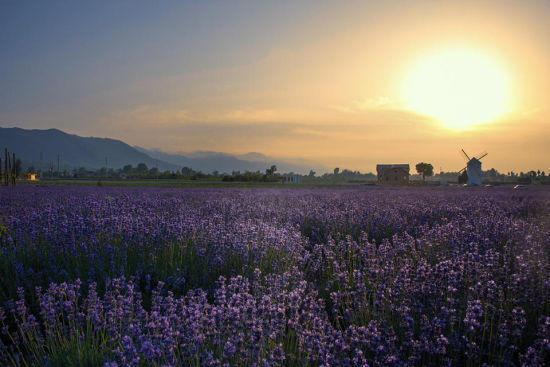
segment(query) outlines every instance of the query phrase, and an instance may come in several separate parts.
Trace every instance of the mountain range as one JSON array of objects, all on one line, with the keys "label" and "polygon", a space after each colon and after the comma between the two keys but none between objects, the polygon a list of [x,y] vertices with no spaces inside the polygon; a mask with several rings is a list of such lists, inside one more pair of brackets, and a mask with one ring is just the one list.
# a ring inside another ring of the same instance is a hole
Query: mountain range
[{"label": "mountain range", "polygon": [[280,172],[308,173],[312,166],[304,162],[302,163],[290,162],[286,160],[270,157],[260,153],[253,152],[240,155],[234,155],[225,153],[208,151],[202,151],[186,153],[167,153],[157,149],[147,149],[139,147],[134,147],[138,150],[158,160],[182,167],[188,167],[205,172],[211,172],[215,171],[229,173],[233,171],[251,171],[264,170],[272,165],[276,165]]},{"label": "mountain range", "polygon": [[61,169],[68,169],[84,167],[90,169],[105,167],[117,169],[129,164],[134,165],[144,163],[149,167],[156,167],[162,170],[178,170],[185,166],[208,173],[215,171],[222,173],[229,173],[233,171],[250,171],[263,170],[272,165],[277,165],[279,172],[286,172],[307,173],[313,167],[324,168],[317,164],[303,161],[292,161],[270,157],[260,153],[254,152],[238,155],[218,152],[204,151],[185,153],[169,153],[159,149],[151,149],[130,145],[122,141],[110,138],[84,137],[67,133],[57,129],[37,130],[39,129],[5,128],[0,128],[0,150],[5,148],[14,153],[22,162],[25,167],[31,166],[42,169],[57,168],[58,160]]}]

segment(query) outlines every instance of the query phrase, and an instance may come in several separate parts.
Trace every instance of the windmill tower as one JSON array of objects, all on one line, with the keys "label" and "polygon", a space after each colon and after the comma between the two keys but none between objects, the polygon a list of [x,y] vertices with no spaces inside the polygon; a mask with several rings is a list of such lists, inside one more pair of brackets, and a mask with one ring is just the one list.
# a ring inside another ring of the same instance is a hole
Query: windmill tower
[{"label": "windmill tower", "polygon": [[481,159],[489,154],[485,152],[476,157],[470,158],[463,149],[461,151],[466,161],[466,167],[459,171],[460,174],[466,169],[467,181],[467,186],[482,186],[482,178]]}]

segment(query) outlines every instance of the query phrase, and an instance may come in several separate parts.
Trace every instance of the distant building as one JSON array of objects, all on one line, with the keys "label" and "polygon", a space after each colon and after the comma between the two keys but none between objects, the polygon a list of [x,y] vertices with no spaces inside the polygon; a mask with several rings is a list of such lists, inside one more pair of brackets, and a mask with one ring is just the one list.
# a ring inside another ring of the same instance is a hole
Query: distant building
[{"label": "distant building", "polygon": [[287,175],[283,176],[283,183],[288,183],[297,184],[301,183],[302,179],[303,178],[299,175],[295,175],[291,174],[292,175]]},{"label": "distant building", "polygon": [[33,172],[30,172],[25,174],[25,177],[27,181],[37,181],[38,179],[38,174]]},{"label": "distant building", "polygon": [[378,182],[381,184],[396,185],[405,185],[409,183],[410,169],[409,164],[380,164],[376,166]]}]

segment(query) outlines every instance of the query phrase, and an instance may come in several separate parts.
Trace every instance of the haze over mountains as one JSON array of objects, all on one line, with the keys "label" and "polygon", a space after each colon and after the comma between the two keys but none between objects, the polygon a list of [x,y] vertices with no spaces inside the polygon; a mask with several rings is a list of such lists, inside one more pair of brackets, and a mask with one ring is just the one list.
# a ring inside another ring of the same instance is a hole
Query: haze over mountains
[{"label": "haze over mountains", "polygon": [[229,173],[233,171],[262,171],[274,164],[277,166],[279,171],[286,172],[307,173],[313,166],[306,163],[302,164],[274,158],[258,153],[254,152],[241,155],[233,155],[219,152],[203,151],[187,153],[167,153],[157,149],[147,149],[139,147],[134,147],[138,150],[158,160],[179,166],[185,166],[205,172],[211,172],[216,171]]},{"label": "haze over mountains", "polygon": [[325,168],[320,166],[306,162],[292,162],[271,157],[256,152],[238,155],[207,151],[178,154],[164,152],[159,149],[148,149],[140,147],[133,147],[122,141],[108,138],[86,137],[66,133],[58,129],[36,130],[30,130],[18,128],[0,128],[0,150],[5,148],[16,153],[17,157],[21,159],[25,167],[32,166],[36,168],[47,169],[51,166],[57,168],[58,155],[61,169],[68,169],[84,167],[90,169],[98,169],[102,167],[115,168],[121,168],[125,165],[130,164],[135,166],[139,163],[144,163],[149,167],[156,167],[162,170],[178,170],[185,166],[208,173],[215,171],[222,173],[229,173],[233,171],[250,171],[263,170],[274,163],[281,172],[292,172],[307,173],[312,168]]}]

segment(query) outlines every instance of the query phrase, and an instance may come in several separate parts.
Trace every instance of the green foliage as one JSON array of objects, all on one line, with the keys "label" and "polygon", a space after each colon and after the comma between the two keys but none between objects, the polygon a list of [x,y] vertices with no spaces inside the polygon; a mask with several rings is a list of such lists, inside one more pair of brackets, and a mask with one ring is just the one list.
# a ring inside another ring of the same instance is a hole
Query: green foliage
[{"label": "green foliage", "polygon": [[[0,302],[17,297],[17,288],[22,287],[28,292],[33,292],[36,287],[46,288],[50,282],[63,282],[69,279],[86,279],[97,282],[99,290],[104,288],[107,281],[122,275],[128,278],[135,277],[142,278],[146,273],[150,281],[154,283],[161,280],[169,284],[179,295],[196,288],[209,289],[220,276],[251,275],[256,267],[266,274],[283,272],[296,264],[291,255],[277,249],[269,248],[260,256],[251,248],[247,254],[234,251],[227,251],[223,254],[221,263],[210,261],[220,256],[219,249],[213,243],[201,243],[188,240],[160,244],[156,243],[133,244],[125,243],[118,239],[97,243],[90,252],[86,246],[79,246],[69,253],[60,253],[55,246],[46,241],[39,241],[33,244],[3,245],[6,254],[0,257]],[[6,231],[4,226],[0,226],[0,234]]]},{"label": "green foliage", "polygon": [[272,165],[270,168],[266,169],[266,174],[267,176],[271,176],[274,175],[277,170],[277,169],[276,165]]},{"label": "green foliage", "polygon": [[433,167],[431,164],[423,162],[421,162],[415,165],[417,173],[422,175],[423,179],[424,181],[426,176],[427,177],[433,176]]}]

